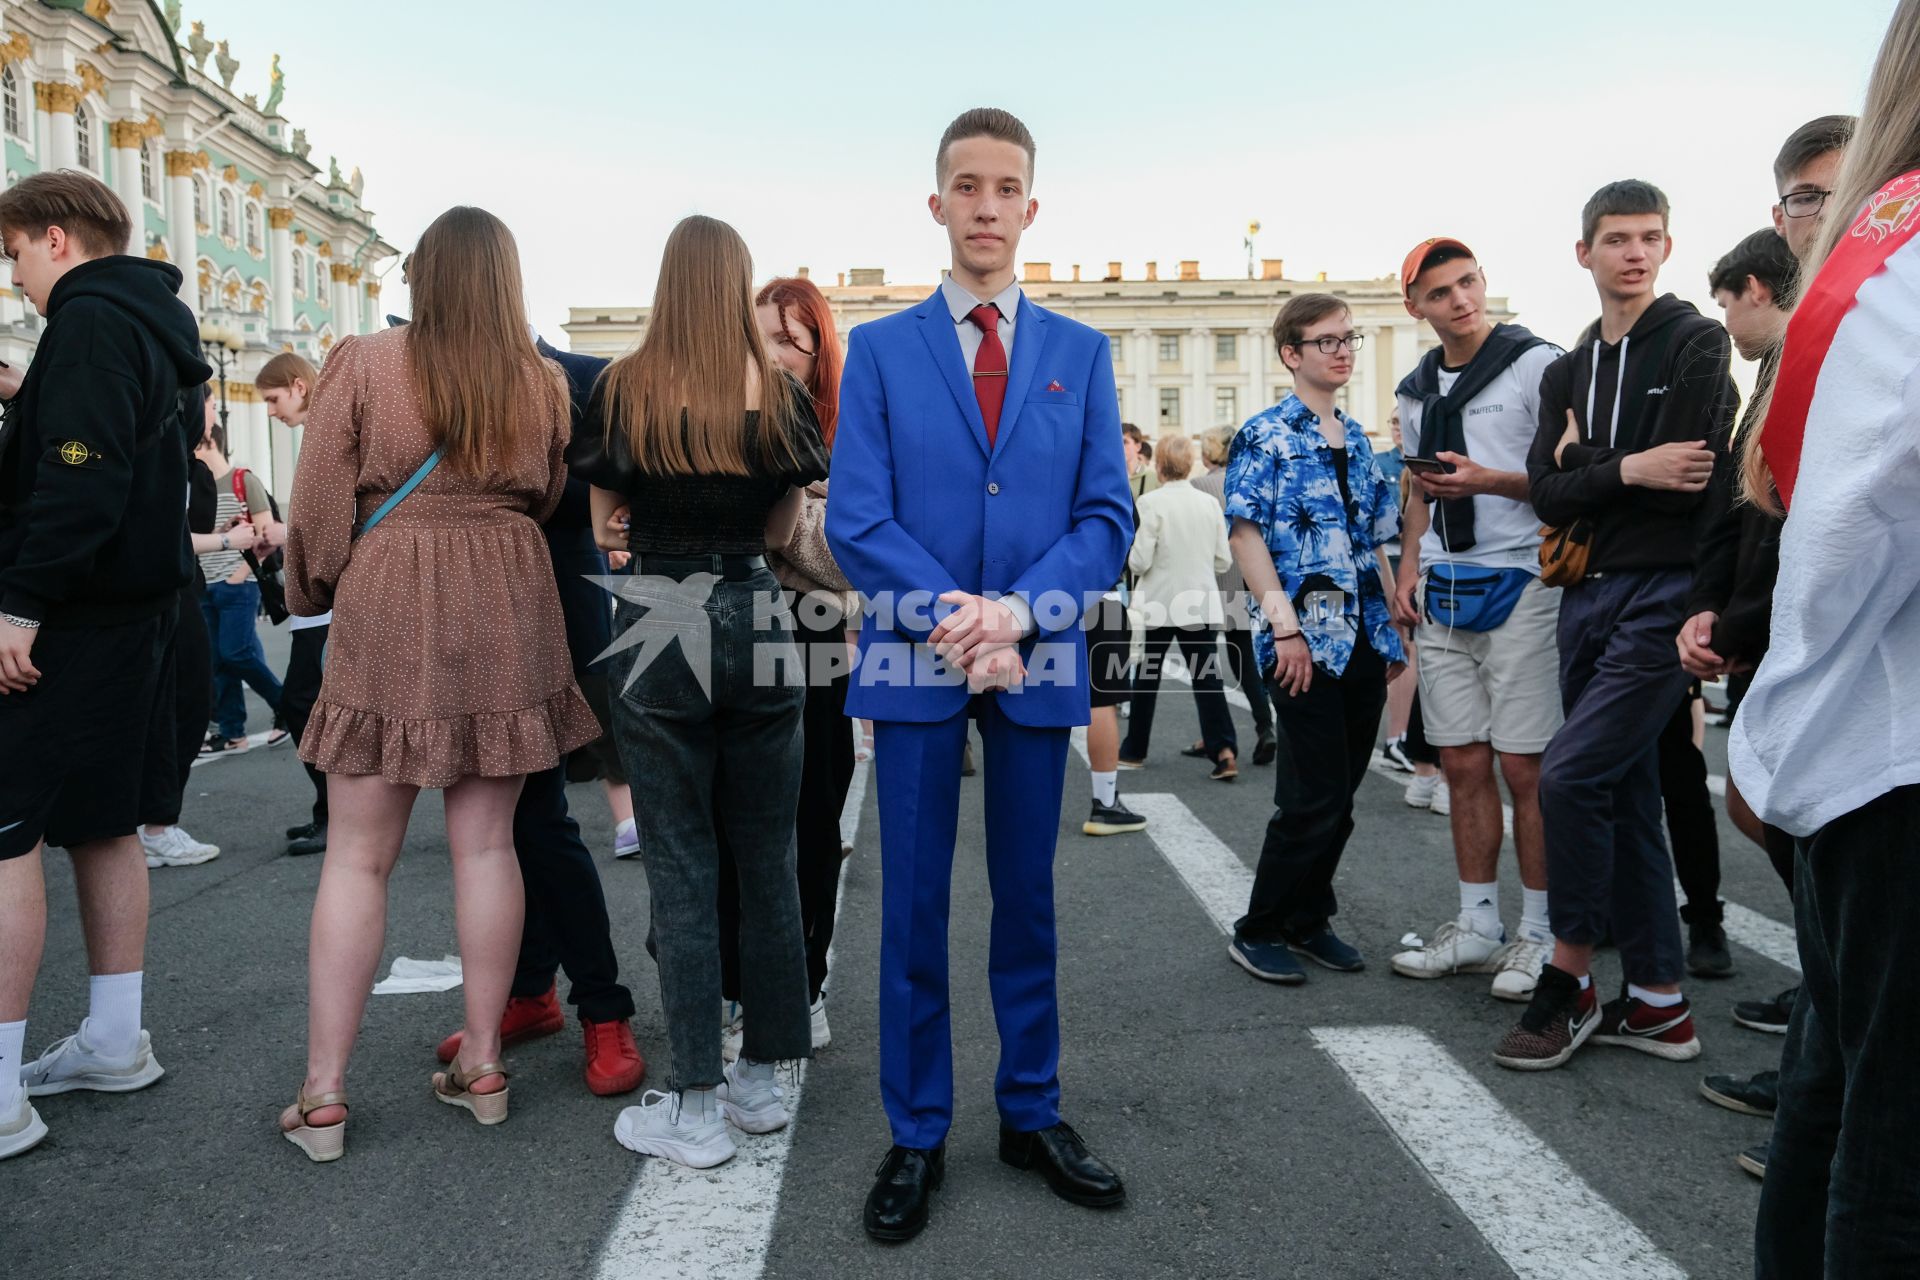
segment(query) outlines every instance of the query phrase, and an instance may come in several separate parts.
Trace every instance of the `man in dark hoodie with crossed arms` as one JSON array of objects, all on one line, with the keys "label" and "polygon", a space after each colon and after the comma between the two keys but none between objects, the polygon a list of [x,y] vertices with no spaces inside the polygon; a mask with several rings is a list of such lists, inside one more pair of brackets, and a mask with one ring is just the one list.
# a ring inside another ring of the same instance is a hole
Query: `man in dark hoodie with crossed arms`
[{"label": "man in dark hoodie with crossed arms", "polygon": [[[1666,196],[1649,183],[1629,180],[1603,186],[1586,204],[1576,258],[1593,276],[1603,313],[1572,350],[1548,367],[1541,382],[1539,428],[1527,460],[1532,504],[1546,525],[1580,527],[1591,548],[1584,578],[1564,588],[1558,629],[1565,722],[1542,758],[1540,790],[1547,851],[1554,950],[1525,1013],[1494,1053],[1497,1063],[1534,1071],[1561,1066],[1589,1038],[1679,1062],[1699,1056],[1700,1047],[1679,981],[1685,966],[1669,854],[1663,840],[1657,739],[1687,681],[1674,648],[1686,605],[1709,479],[1725,459],[1738,397],[1729,377],[1730,341],[1723,328],[1674,296],[1654,293],[1659,269],[1671,251]],[[1610,933],[1619,947],[1626,983],[1621,997],[1600,1006],[1590,973],[1593,950]]]},{"label": "man in dark hoodie with crossed arms", "polygon": [[[163,1075],[141,1023],[142,975],[148,911],[148,870],[136,830],[149,721],[156,713],[178,594],[192,572],[186,522],[188,455],[179,394],[208,380],[192,312],[177,296],[182,277],[175,266],[125,254],[133,226],[124,204],[99,180],[63,169],[30,176],[0,195],[0,236],[15,284],[48,321],[29,370],[0,378],[14,408],[0,451],[0,1159],[26,1151],[47,1133],[28,1097],[85,1089],[121,1093],[145,1087]],[[41,855],[46,844],[65,848],[73,860],[92,973],[88,1018],[33,1063],[21,1064],[28,1001],[45,944],[46,905]]]}]

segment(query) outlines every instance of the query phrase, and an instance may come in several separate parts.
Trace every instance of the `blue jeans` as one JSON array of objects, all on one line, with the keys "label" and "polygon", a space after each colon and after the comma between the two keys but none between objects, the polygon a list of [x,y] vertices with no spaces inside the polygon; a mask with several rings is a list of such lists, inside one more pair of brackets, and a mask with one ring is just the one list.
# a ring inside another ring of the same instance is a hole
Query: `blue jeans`
[{"label": "blue jeans", "polygon": [[1803,984],[1791,1019],[1781,1068],[1779,1104],[1757,1219],[1755,1276],[1762,1280],[1825,1276],[1877,1280],[1920,1275],[1920,1169],[1913,1157],[1920,1124],[1911,1081],[1920,1025],[1911,977],[1900,964],[1920,942],[1920,881],[1920,785],[1891,792],[1798,842],[1793,893]]},{"label": "blue jeans", "polygon": [[252,579],[236,584],[222,582],[209,584],[202,606],[211,643],[214,714],[221,736],[230,740],[246,736],[246,713],[241,683],[248,685],[278,714],[283,688],[267,664],[256,624],[260,601],[259,587]]}]

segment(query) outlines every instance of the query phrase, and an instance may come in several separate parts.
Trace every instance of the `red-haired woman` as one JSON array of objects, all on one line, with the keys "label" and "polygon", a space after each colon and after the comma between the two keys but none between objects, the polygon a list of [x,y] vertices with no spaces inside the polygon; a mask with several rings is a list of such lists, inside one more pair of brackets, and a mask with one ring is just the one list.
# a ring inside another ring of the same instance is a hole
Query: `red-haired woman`
[{"label": "red-haired woman", "polygon": [[[823,994],[842,858],[839,820],[855,767],[852,727],[844,713],[849,679],[845,619],[855,607],[851,588],[828,550],[824,530],[828,483],[820,480],[806,487],[794,533],[783,548],[769,552],[769,563],[783,587],[794,595],[795,641],[805,652],[808,684],[803,713],[804,754],[796,822],[796,863],[807,958],[813,1048],[825,1047],[830,1035]],[[809,391],[823,438],[830,452],[837,423],[842,352],[829,305],[816,286],[805,278],[775,278],[760,289],[755,300],[758,323],[773,358]],[[720,896],[723,994],[737,1012],[724,1043],[725,1056],[736,1056],[743,1037],[736,1002],[739,994],[739,905],[732,860],[722,840]]]}]

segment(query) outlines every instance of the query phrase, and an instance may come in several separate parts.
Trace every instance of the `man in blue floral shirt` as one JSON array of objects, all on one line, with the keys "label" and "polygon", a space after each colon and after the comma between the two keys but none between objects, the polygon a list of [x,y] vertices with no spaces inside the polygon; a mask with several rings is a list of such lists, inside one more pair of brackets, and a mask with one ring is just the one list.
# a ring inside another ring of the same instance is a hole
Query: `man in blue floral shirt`
[{"label": "man in blue floral shirt", "polygon": [[1234,555],[1267,627],[1256,634],[1256,660],[1271,685],[1279,736],[1275,799],[1247,914],[1237,923],[1229,954],[1244,969],[1267,982],[1300,983],[1307,975],[1295,952],[1331,969],[1352,972],[1365,967],[1361,953],[1334,934],[1329,923],[1337,908],[1331,884],[1353,824],[1353,796],[1367,770],[1389,680],[1404,670],[1404,652],[1389,615],[1383,546],[1400,531],[1396,491],[1382,474],[1361,426],[1335,408],[1334,395],[1348,380],[1361,342],[1345,302],[1329,294],[1303,294],[1288,301],[1272,329],[1278,354],[1295,379],[1295,393],[1242,426],[1229,451],[1224,500]]}]

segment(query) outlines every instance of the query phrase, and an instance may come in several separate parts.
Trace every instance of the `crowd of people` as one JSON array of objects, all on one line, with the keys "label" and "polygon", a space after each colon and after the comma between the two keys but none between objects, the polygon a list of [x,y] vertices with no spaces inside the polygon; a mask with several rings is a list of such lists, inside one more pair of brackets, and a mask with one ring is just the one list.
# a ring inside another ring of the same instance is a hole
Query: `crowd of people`
[{"label": "crowd of people", "polygon": [[[1378,755],[1414,774],[1410,801],[1448,817],[1458,878],[1458,909],[1389,960],[1408,979],[1490,975],[1492,997],[1526,1006],[1491,1054],[1511,1070],[1557,1069],[1589,1042],[1690,1062],[1702,1049],[1682,978],[1729,976],[1698,682],[1726,677],[1736,701],[1726,808],[1793,893],[1805,986],[1737,1006],[1742,1025],[1787,1036],[1781,1070],[1702,1082],[1708,1099],[1778,1124],[1742,1161],[1763,1176],[1758,1274],[1900,1275],[1917,1265],[1899,1069],[1908,1026],[1888,956],[1905,936],[1920,767],[1902,645],[1915,637],[1920,471],[1909,383],[1920,316],[1920,0],[1902,0],[1859,117],[1821,116],[1780,148],[1772,223],[1731,246],[1708,278],[1724,326],[1657,286],[1673,244],[1667,196],[1637,178],[1604,184],[1581,209],[1576,258],[1596,288],[1599,318],[1565,346],[1487,316],[1488,264],[1456,237],[1424,238],[1403,257],[1401,296],[1437,340],[1396,389],[1397,448],[1380,454],[1342,396],[1365,340],[1340,297],[1292,293],[1271,328],[1292,392],[1236,429],[1156,439],[1121,421],[1106,337],[1025,297],[1013,274],[1020,233],[1035,220],[1033,136],[1004,110],[967,111],[939,139],[931,210],[953,257],[932,297],[841,338],[820,291],[799,277],[755,285],[748,246],[724,221],[690,216],[667,239],[647,335],[613,362],[556,352],[527,323],[514,236],[483,209],[448,209],[407,259],[411,319],[334,346],[322,369],[281,354],[257,378],[274,418],[305,431],[287,511],[225,452],[176,268],[122,255],[128,213],[105,185],[70,170],[31,176],[0,194],[0,233],[18,285],[48,323],[30,368],[0,370],[9,410],[0,451],[0,1158],[28,1151],[47,1131],[31,1099],[74,1089],[139,1090],[163,1075],[141,1017],[148,871],[216,856],[178,825],[194,755],[248,748],[244,684],[267,705],[313,781],[312,821],[288,832],[290,854],[325,853],[311,919],[308,1064],[277,1131],[317,1162],[345,1154],[348,1067],[383,945],[388,881],[421,790],[444,797],[466,1016],[440,1046],[434,1096],[492,1126],[510,1112],[505,1046],[564,1027],[556,973],[565,968],[594,1094],[628,1094],[647,1078],[594,860],[568,810],[567,783],[603,779],[622,856],[645,866],[670,1075],[613,1124],[631,1150],[704,1169],[790,1121],[780,1067],[828,1043],[825,995],[857,719],[870,727],[880,830],[879,1088],[892,1139],[863,1210],[875,1240],[916,1236],[943,1180],[953,1087],[946,936],[963,775],[981,742],[1001,1158],[1089,1208],[1123,1204],[1125,1183],[1061,1116],[1053,868],[1073,727],[1086,725],[1091,837],[1142,831],[1117,775],[1148,767],[1167,657],[1182,654],[1201,736],[1181,749],[1223,784],[1271,767],[1275,801],[1229,959],[1275,985],[1368,964],[1336,930],[1335,874],[1356,831],[1355,795]],[[43,847],[71,855],[93,977],[87,1019],[36,1060],[24,1061],[26,1014],[46,930]],[[284,679],[267,666],[256,623],[262,610],[294,628]],[[1521,892],[1518,921],[1501,913],[1500,852],[1510,829]],[[1735,353],[1759,366],[1744,416],[1730,371]],[[1619,995],[1603,1000],[1595,955],[1618,949]],[[1237,688],[1256,725],[1246,760],[1228,703]]]}]

